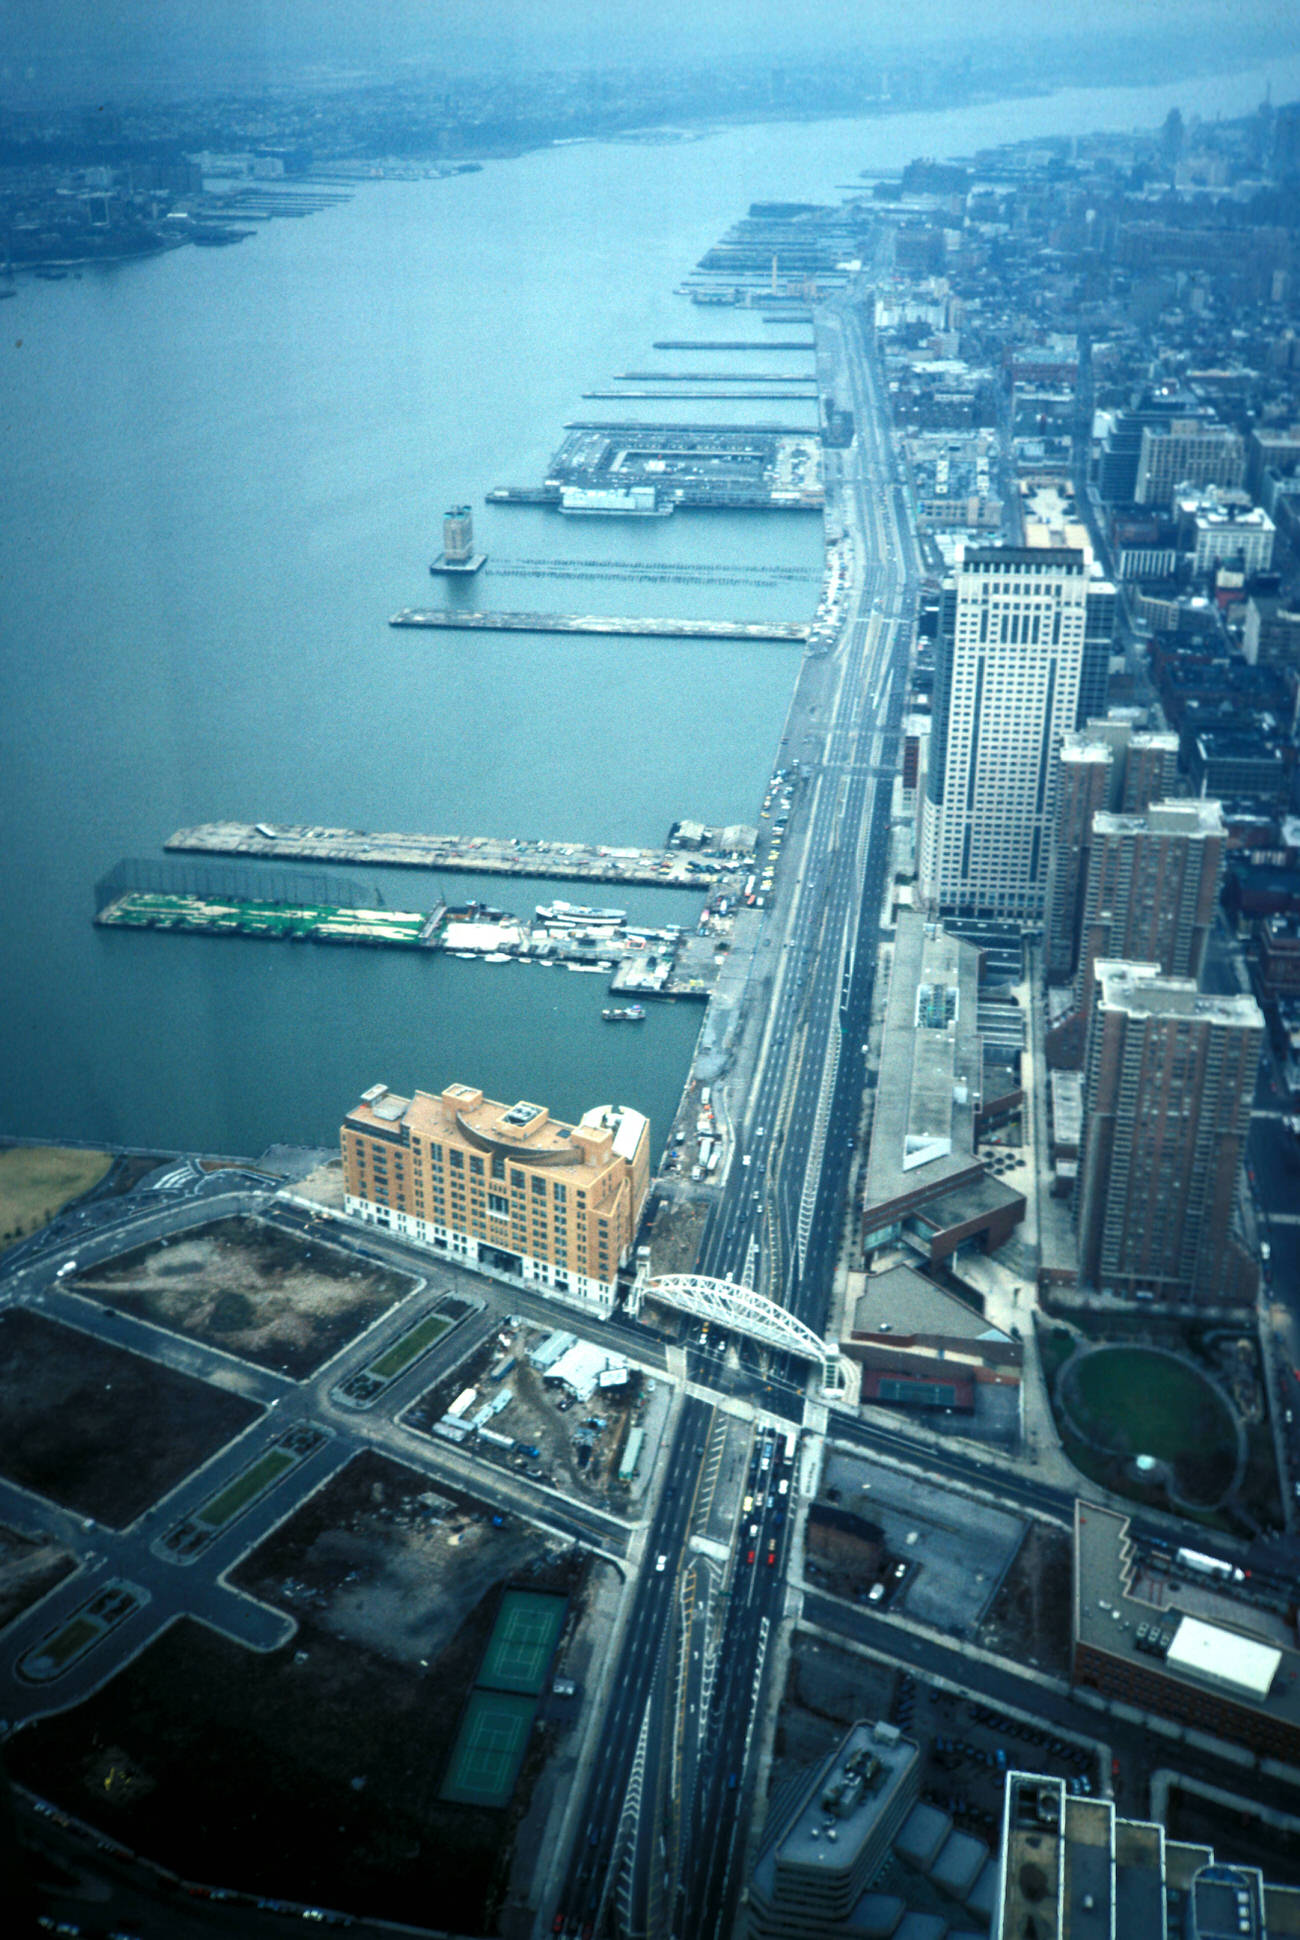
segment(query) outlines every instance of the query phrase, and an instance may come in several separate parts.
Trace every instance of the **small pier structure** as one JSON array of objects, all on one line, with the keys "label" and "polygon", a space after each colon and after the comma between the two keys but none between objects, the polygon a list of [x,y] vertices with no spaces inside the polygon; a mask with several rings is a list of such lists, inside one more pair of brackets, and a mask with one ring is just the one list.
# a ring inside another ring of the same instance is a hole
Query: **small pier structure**
[{"label": "small pier structure", "polygon": [[473,575],[484,565],[487,555],[474,549],[472,510],[468,505],[463,505],[450,508],[445,515],[443,525],[444,549],[430,565],[430,573],[437,575]]}]

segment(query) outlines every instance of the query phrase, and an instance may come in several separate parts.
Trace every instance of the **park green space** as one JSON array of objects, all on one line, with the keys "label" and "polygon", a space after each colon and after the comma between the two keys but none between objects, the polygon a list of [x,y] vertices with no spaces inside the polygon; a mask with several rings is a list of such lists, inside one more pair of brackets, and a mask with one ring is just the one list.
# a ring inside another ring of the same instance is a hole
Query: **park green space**
[{"label": "park green space", "polygon": [[299,1456],[282,1448],[272,1448],[215,1496],[199,1511],[198,1520],[214,1528],[224,1525],[273,1483],[283,1473],[295,1465]]},{"label": "park green space", "polygon": [[102,1634],[102,1626],[83,1614],[78,1614],[42,1646],[38,1654],[60,1669],[83,1651]]},{"label": "park green space", "polygon": [[454,1319],[436,1312],[427,1316],[376,1359],[367,1371],[378,1379],[391,1380],[409,1366],[454,1324]]},{"label": "park green space", "polygon": [[0,1248],[46,1226],[62,1207],[101,1183],[112,1165],[112,1157],[105,1152],[56,1147],[13,1147],[0,1152]]},{"label": "park green space", "polygon": [[1228,1409],[1210,1383],[1195,1368],[1165,1354],[1136,1347],[1112,1347],[1085,1356],[1072,1371],[1071,1409],[1080,1427],[1110,1448],[1133,1454],[1147,1454],[1172,1464],[1192,1453],[1208,1454],[1218,1447],[1235,1448],[1235,1425]]}]

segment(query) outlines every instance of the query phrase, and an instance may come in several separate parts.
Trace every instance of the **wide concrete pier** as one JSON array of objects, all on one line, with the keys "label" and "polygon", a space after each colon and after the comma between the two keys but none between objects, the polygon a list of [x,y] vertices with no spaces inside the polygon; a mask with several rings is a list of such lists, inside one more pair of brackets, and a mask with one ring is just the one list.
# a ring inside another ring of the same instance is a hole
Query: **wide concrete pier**
[{"label": "wide concrete pier", "polygon": [[409,628],[542,632],[634,636],[775,641],[802,643],[808,638],[808,626],[799,623],[672,619],[443,610],[405,609],[391,617],[389,626]]},{"label": "wide concrete pier", "polygon": [[167,851],[424,868],[476,874],[707,889],[744,870],[746,864],[716,855],[672,849],[625,848],[547,841],[388,832],[372,833],[346,829],[223,821],[178,830],[164,843]]}]

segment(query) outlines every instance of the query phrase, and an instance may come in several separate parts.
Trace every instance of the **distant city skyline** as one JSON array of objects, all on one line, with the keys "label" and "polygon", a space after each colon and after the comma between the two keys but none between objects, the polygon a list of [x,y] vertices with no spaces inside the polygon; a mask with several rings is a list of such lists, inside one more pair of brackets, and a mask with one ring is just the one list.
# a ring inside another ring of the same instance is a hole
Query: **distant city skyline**
[{"label": "distant city skyline", "polygon": [[1035,52],[1063,51],[1071,43],[1094,50],[1169,35],[1169,52],[1187,67],[1213,60],[1235,66],[1270,46],[1287,49],[1293,42],[1288,12],[1273,0],[1244,0],[1229,11],[1209,0],[1099,0],[1082,22],[1077,10],[1023,0],[994,0],[974,13],[951,0],[934,0],[902,17],[882,0],[810,0],[794,10],[776,0],[711,0],[703,7],[680,0],[611,12],[589,0],[480,0],[470,13],[443,0],[226,0],[118,0],[109,9],[93,0],[4,0],[0,95],[91,85],[123,89],[246,79],[287,80],[347,69],[370,78],[422,67],[529,73],[540,67],[573,68],[730,61],[740,64],[815,60],[822,52],[905,58],[924,48],[954,56],[1000,44],[1019,48],[1028,66]]}]

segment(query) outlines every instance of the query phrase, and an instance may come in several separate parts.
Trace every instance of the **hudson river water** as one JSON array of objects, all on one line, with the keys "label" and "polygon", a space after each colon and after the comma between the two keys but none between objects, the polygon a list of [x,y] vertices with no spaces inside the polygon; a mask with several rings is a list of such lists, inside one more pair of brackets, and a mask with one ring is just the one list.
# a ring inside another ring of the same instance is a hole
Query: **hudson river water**
[{"label": "hudson river water", "polygon": [[[815,515],[684,515],[649,523],[586,521],[482,504],[492,484],[537,482],[568,418],[619,416],[623,407],[579,400],[622,370],[681,367],[653,338],[765,334],[757,315],[694,308],[671,291],[753,199],[830,199],[861,170],[1036,135],[1158,124],[1168,110],[1230,114],[1300,93],[1299,61],[1172,88],[1073,94],[940,115],[738,129],[678,143],[561,146],[446,181],[373,184],[324,214],[266,225],[234,249],[180,251],[53,284],[28,282],[2,311],[4,484],[0,491],[0,797],[5,829],[0,891],[0,1132],[249,1154],[278,1139],[327,1143],[362,1087],[474,1081],[499,1098],[539,1098],[565,1117],[608,1099],[636,1104],[666,1133],[702,1016],[698,1005],[655,1006],[643,1027],[602,1027],[600,978],[367,951],[96,932],[92,884],[122,857],[156,855],[173,828],[216,817],[657,844],[674,818],[753,821],[779,742],[797,660],[786,646],[390,632],[395,608],[452,596],[427,575],[447,503],[471,501],[480,540],[495,562],[554,556],[786,566],[795,576],[740,588],[533,579],[486,570],[471,592],[485,606],[805,619],[816,602],[822,535]],[[394,906],[429,908],[440,885],[417,872],[363,872]],[[488,879],[479,892],[523,914],[561,886]],[[696,901],[647,890],[621,899],[645,918],[692,920]],[[808,406],[762,404],[759,415],[809,423]]]}]

